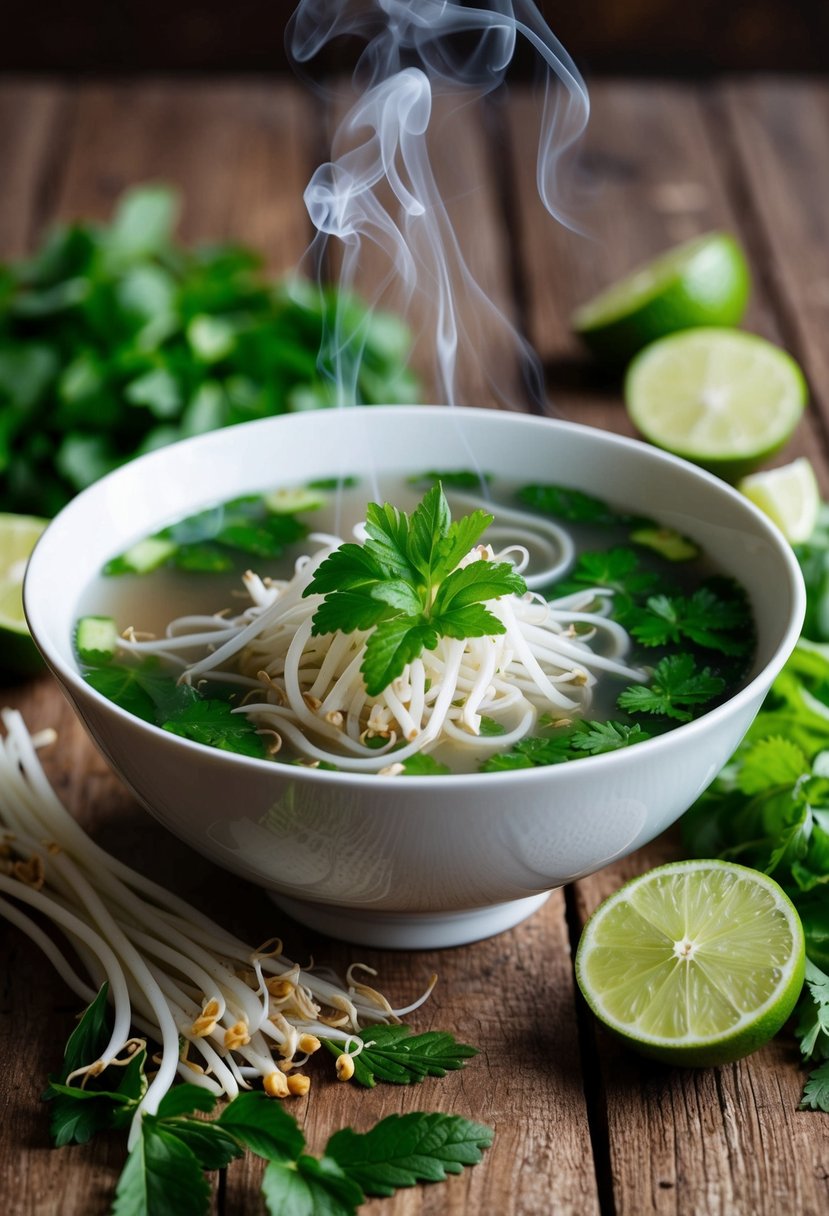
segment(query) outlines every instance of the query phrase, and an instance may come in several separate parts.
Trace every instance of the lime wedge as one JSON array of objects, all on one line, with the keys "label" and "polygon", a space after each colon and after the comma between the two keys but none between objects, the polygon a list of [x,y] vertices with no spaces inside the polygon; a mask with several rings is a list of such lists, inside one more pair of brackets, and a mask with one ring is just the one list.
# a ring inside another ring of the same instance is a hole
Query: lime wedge
[{"label": "lime wedge", "polygon": [[572,326],[596,355],[616,361],[625,361],[649,342],[676,331],[698,326],[728,326],[738,324],[744,313],[750,286],[749,270],[741,247],[729,234],[709,233],[670,250],[649,263],[640,267],[577,310],[572,317]]},{"label": "lime wedge", "polygon": [[47,523],[46,519],[8,514],[0,514],[0,666],[5,674],[25,675],[39,671],[43,664],[38,651],[29,634],[23,611],[22,587],[25,570],[30,554]]},{"label": "lime wedge", "polygon": [[628,413],[635,426],[650,442],[732,480],[750,472],[787,442],[801,417],[807,398],[806,382],[798,366],[786,352],[756,335],[729,329],[694,329],[663,338],[647,347],[632,361],[626,377],[624,391]]},{"label": "lime wedge", "polygon": [[820,492],[813,467],[807,458],[802,457],[787,465],[749,475],[738,482],[737,488],[776,523],[791,544],[807,542],[817,523],[821,502]]},{"label": "lime wedge", "polygon": [[803,984],[805,961],[804,935],[796,910],[781,888],[769,876],[732,863],[701,860],[674,863],[658,867],[629,882],[601,905],[585,927],[576,956],[576,976],[585,999],[598,1018],[636,1050],[669,1063],[693,1066],[709,1066],[732,1062],[762,1046],[782,1027],[794,1008]]}]

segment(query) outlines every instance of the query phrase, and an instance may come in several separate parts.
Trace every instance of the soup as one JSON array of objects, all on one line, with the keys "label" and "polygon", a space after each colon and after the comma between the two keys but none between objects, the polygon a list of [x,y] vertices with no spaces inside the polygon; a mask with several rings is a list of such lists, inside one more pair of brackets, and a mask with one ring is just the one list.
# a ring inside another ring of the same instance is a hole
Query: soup
[{"label": "soup", "polygon": [[76,649],[84,676],[101,693],[154,724],[198,742],[277,762],[395,776],[515,769],[568,761],[636,744],[705,712],[734,692],[746,678],[754,649],[750,611],[743,590],[708,561],[689,539],[580,492],[554,485],[522,485],[454,470],[380,481],[380,485],[322,483],[278,489],[224,503],[167,527],[112,560],[82,599]]}]

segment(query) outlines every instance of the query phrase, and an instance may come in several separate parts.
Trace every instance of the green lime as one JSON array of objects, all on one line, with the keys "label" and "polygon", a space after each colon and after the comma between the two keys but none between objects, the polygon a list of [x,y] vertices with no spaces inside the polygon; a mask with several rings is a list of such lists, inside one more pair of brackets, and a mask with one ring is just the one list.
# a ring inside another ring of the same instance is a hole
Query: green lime
[{"label": "green lime", "polygon": [[627,372],[624,388],[626,406],[632,422],[649,441],[731,480],[746,475],[786,443],[796,427],[806,404],[807,388],[801,369],[786,352],[756,335],[737,330],[700,328],[675,334],[652,343],[635,357]]},{"label": "green lime", "polygon": [[46,519],[8,514],[0,514],[0,666],[5,674],[27,675],[42,669],[42,659],[29,634],[23,611],[22,594],[23,577],[30,554],[47,523]]},{"label": "green lime", "polygon": [[694,239],[667,252],[623,278],[576,311],[572,318],[573,328],[596,355],[615,361],[626,361],[647,343],[673,332],[699,326],[729,326],[738,324],[744,314],[750,287],[749,270],[741,247],[731,235],[714,232]]},{"label": "green lime", "polygon": [[762,1046],[781,1028],[793,1010],[803,985],[805,962],[804,934],[795,908],[780,887],[768,876],[740,865],[719,861],[696,860],[666,864],[635,878],[601,904],[584,929],[575,960],[577,979],[584,997],[597,1017],[636,1050],[670,1064],[709,1066],[732,1062]]},{"label": "green lime", "polygon": [[821,504],[820,491],[813,467],[807,458],[801,457],[789,464],[749,475],[738,482],[737,488],[777,524],[790,543],[795,544],[807,541],[815,529]]}]

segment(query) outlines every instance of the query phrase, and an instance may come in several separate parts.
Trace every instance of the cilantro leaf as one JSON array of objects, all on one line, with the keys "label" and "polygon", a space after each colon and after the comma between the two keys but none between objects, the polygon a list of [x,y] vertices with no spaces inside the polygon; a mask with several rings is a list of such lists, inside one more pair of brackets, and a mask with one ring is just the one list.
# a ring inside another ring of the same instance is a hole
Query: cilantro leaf
[{"label": "cilantro leaf", "polygon": [[745,604],[737,599],[721,599],[709,587],[700,587],[690,597],[661,595],[649,597],[644,608],[636,610],[629,626],[634,637],[644,645],[649,647],[680,643],[687,639],[702,647],[717,650],[728,655],[739,655],[747,653],[753,645]]},{"label": "cilantro leaf", "polygon": [[478,509],[451,524],[446,534],[438,544],[435,564],[432,574],[432,582],[446,577],[479,541],[486,528],[493,522],[493,516],[482,510]]},{"label": "cilantro leaf", "polygon": [[411,517],[407,548],[409,560],[429,587],[433,581],[433,569],[439,550],[440,544],[449,532],[451,519],[448,505],[440,485],[436,485],[429,490],[415,509]]},{"label": "cilantro leaf", "polygon": [[829,1061],[826,1061],[816,1069],[812,1071],[804,1086],[802,1098],[799,1108],[817,1110],[829,1113]]},{"label": "cilantro leaf", "polygon": [[361,668],[368,695],[377,696],[425,649],[435,649],[439,636],[462,639],[504,633],[504,625],[483,606],[486,601],[510,594],[523,594],[527,586],[510,565],[480,559],[460,568],[457,563],[471,551],[492,517],[480,510],[453,523],[442,488],[439,483],[427,492],[410,517],[388,504],[370,504],[366,512],[368,538],[363,545],[343,544],[320,563],[303,594],[324,596],[311,621],[314,635],[360,630],[369,633]]},{"label": "cilantro leaf", "polygon": [[111,701],[145,721],[158,725],[167,717],[176,714],[198,701],[198,694],[191,686],[176,684],[169,674],[155,658],[149,658],[137,663],[128,657],[121,660],[111,661],[102,666],[89,668],[84,671],[84,680]]},{"label": "cilantro leaf", "polygon": [[555,586],[557,594],[566,595],[586,586],[605,588],[627,597],[635,597],[652,591],[659,581],[657,575],[640,570],[640,559],[633,550],[619,545],[609,550],[583,553],[568,578]]},{"label": "cilantro leaf", "polygon": [[432,1182],[442,1181],[450,1174],[460,1174],[464,1166],[477,1164],[482,1158],[482,1152],[492,1144],[494,1132],[490,1127],[457,1116],[438,1113],[412,1113],[403,1115],[391,1115],[382,1120],[367,1133],[359,1134],[348,1128],[335,1133],[329,1140],[325,1151],[367,1195],[391,1196],[397,1188],[411,1186],[421,1181]]},{"label": "cilantro leaf", "polygon": [[112,1216],[204,1216],[208,1209],[210,1189],[197,1158],[188,1146],[169,1131],[154,1116],[143,1116],[141,1134],[128,1157],[117,1186]]},{"label": "cilantro leaf", "polygon": [[434,649],[438,640],[438,635],[434,627],[423,618],[401,617],[384,621],[378,624],[367,640],[362,668],[366,690],[370,697],[379,695],[404,669],[407,664],[425,649]]},{"label": "cilantro leaf", "polygon": [[449,766],[434,759],[431,755],[423,753],[417,753],[406,758],[402,763],[406,775],[427,776],[445,775],[451,772]]},{"label": "cilantro leaf", "polygon": [[771,736],[750,744],[742,754],[737,786],[745,795],[754,795],[779,787],[791,787],[810,771],[810,764],[800,747],[785,738]]},{"label": "cilantro leaf", "polygon": [[571,748],[578,752],[584,752],[594,755],[602,754],[620,749],[646,740],[652,737],[638,724],[629,725],[612,721],[601,722],[584,720],[577,723],[569,742]]},{"label": "cilantro leaf", "polygon": [[87,1143],[97,1132],[112,1126],[117,1122],[121,1111],[131,1112],[144,1093],[146,1082],[143,1072],[146,1055],[144,1051],[137,1052],[125,1067],[108,1068],[96,1076],[88,1078],[85,1086],[65,1084],[67,1077],[77,1069],[95,1062],[109,1041],[112,1015],[107,1002],[109,985],[105,982],[75,1028],[66,1045],[63,1063],[58,1073],[50,1078],[42,1099],[50,1102],[50,1130],[55,1146],[60,1147],[72,1143]]},{"label": "cilantro leaf", "polygon": [[409,484],[415,484],[427,482],[433,483],[440,482],[443,486],[460,490],[480,490],[482,486],[492,480],[492,475],[469,470],[449,470],[437,471],[431,470],[408,477]]},{"label": "cilantro leaf", "polygon": [[295,1160],[301,1154],[305,1144],[304,1136],[293,1117],[278,1103],[261,1091],[251,1091],[239,1095],[225,1107],[216,1122],[218,1126],[259,1155],[270,1160]]},{"label": "cilantro leaf", "polygon": [[[477,1054],[477,1049],[467,1044],[459,1043],[450,1033],[434,1031],[413,1035],[410,1027],[404,1025],[378,1026],[364,1032],[360,1036],[366,1044],[360,1053],[353,1057],[354,1069],[353,1079],[355,1083],[372,1088],[378,1080],[390,1083],[405,1084],[422,1080],[426,1076],[443,1077],[446,1072],[463,1068],[466,1060]],[[342,1055],[342,1048],[336,1040],[322,1039],[323,1044],[335,1056]]]},{"label": "cilantro leaf", "polygon": [[567,727],[566,732],[547,737],[530,736],[520,739],[509,752],[496,754],[486,759],[479,768],[484,772],[505,771],[561,763],[572,758],[571,748],[572,730]]},{"label": "cilantro leaf", "polygon": [[669,717],[679,721],[690,721],[693,717],[692,707],[710,702],[724,690],[725,682],[721,677],[713,675],[708,668],[698,671],[691,656],[686,654],[665,657],[656,665],[649,685],[633,685],[623,691],[617,699],[618,706],[632,713],[649,713]]},{"label": "cilantro leaf", "polygon": [[218,699],[199,698],[162,723],[163,729],[192,741],[223,750],[258,758],[265,758],[267,754],[265,743],[253,724],[244,714],[234,713],[229,703]]},{"label": "cilantro leaf", "polygon": [[[509,563],[494,563],[487,561],[473,561],[466,566],[455,570],[443,579],[436,594],[433,607],[433,616],[439,620],[449,615],[454,610],[475,605],[510,594],[522,595],[526,590],[526,584]],[[504,627],[498,621],[499,627],[496,632],[504,632]]]},{"label": "cilantro leaf", "polygon": [[628,521],[629,517],[614,511],[602,500],[575,489],[554,485],[530,484],[519,489],[517,495],[521,502],[544,513],[571,523],[587,523],[609,526]]},{"label": "cilantro leaf", "polygon": [[358,1183],[347,1176],[335,1160],[326,1154],[321,1160],[304,1154],[293,1160],[271,1160],[263,1174],[262,1193],[270,1216],[353,1216],[365,1197]]}]

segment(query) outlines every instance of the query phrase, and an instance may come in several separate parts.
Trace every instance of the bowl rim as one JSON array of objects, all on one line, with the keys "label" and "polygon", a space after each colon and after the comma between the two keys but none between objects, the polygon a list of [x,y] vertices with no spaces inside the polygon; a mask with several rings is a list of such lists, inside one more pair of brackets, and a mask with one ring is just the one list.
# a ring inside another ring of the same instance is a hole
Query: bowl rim
[{"label": "bowl rim", "polygon": [[[101,694],[83,679],[76,665],[66,661],[47,631],[39,629],[39,610],[31,589],[41,578],[40,561],[50,542],[50,533],[91,496],[105,494],[109,485],[129,470],[167,461],[173,451],[207,450],[221,442],[243,442],[231,435],[272,428],[298,415],[275,415],[187,438],[142,455],[113,470],[71,499],[47,526],[37,542],[28,563],[23,586],[24,613],[34,641],[58,681],[135,730],[160,738],[198,759],[208,753],[214,763],[226,763],[241,770],[250,769],[313,784],[325,783],[363,788],[367,781],[371,789],[399,789],[401,781],[409,788],[414,781],[423,786],[423,777],[408,774],[386,775],[314,768],[299,764],[290,765],[216,749],[171,733],[130,713]],[[805,615],[806,595],[802,573],[789,543],[775,525],[748,499],[718,477],[680,457],[635,438],[572,421],[534,414],[484,408],[433,405],[403,406],[348,406],[348,412],[360,417],[378,416],[417,417],[433,411],[477,419],[503,419],[505,425],[555,429],[624,450],[634,449],[661,464],[675,466],[739,506],[777,552],[788,580],[793,606],[787,625],[765,665],[728,700],[689,722],[680,722],[664,733],[635,744],[635,755],[643,757],[664,748],[693,742],[695,734],[708,731],[755,698],[758,686],[768,684],[779,672],[797,642]],[[459,789],[460,785],[492,789],[492,781],[553,782],[573,773],[572,762],[525,769],[429,775],[427,789]],[[629,747],[578,759],[578,772],[588,776],[598,764],[611,775],[614,768],[629,762]]]}]

